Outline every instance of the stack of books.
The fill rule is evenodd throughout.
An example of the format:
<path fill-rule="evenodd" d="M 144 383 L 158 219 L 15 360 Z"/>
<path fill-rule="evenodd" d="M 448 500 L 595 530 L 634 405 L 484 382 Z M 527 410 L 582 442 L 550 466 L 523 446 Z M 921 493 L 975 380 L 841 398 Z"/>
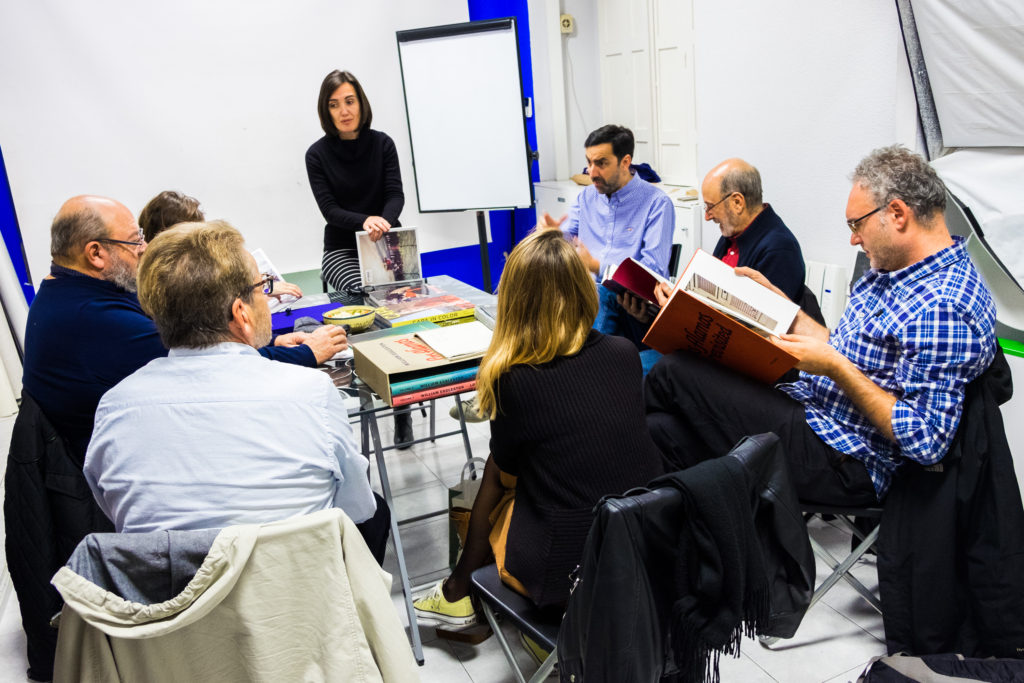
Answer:
<path fill-rule="evenodd" d="M 474 316 L 474 304 L 460 297 L 445 292 L 434 286 L 424 286 L 406 289 L 398 296 L 384 301 L 376 310 L 376 321 L 383 327 L 397 327 L 425 320 L 442 325 L 450 325 L 462 322 Z"/>
<path fill-rule="evenodd" d="M 477 321 L 460 325 L 423 329 L 407 334 L 397 334 L 356 342 L 352 345 L 354 356 L 356 374 L 388 404 L 396 407 L 456 394 L 475 389 L 478 366 L 490 341 L 490 330 Z"/>

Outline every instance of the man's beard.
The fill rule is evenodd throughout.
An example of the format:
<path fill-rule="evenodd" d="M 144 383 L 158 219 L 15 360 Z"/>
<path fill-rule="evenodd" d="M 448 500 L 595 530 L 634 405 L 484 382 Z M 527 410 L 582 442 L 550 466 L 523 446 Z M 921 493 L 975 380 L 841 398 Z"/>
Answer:
<path fill-rule="evenodd" d="M 104 279 L 113 283 L 128 292 L 136 293 L 137 287 L 137 270 L 135 266 L 122 258 L 118 255 L 111 253 L 111 264 L 104 272 Z"/>
<path fill-rule="evenodd" d="M 263 310 L 255 314 L 256 318 L 254 322 L 254 336 L 253 343 L 255 348 L 259 349 L 269 344 L 273 336 L 270 312 L 266 302 L 255 301 L 253 306 L 263 306 Z"/>

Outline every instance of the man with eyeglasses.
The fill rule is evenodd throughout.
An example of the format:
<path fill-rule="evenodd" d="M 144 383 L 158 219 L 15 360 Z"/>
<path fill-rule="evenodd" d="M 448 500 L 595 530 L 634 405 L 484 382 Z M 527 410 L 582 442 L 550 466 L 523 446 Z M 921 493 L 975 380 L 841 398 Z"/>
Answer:
<path fill-rule="evenodd" d="M 877 149 L 857 165 L 846 209 L 851 244 L 864 248 L 872 268 L 854 285 L 846 311 L 832 333 L 801 311 L 789 332 L 774 341 L 798 358 L 799 380 L 770 387 L 683 352 L 667 356 L 650 372 L 645 387 L 649 425 L 653 436 L 668 458 L 682 468 L 724 453 L 743 435 L 774 431 L 781 439 L 798 495 L 806 502 L 856 506 L 874 504 L 883 499 L 895 472 L 906 460 L 930 466 L 946 455 L 960 420 L 966 385 L 983 372 L 995 356 L 995 308 L 990 294 L 971 262 L 963 238 L 951 236 L 944 221 L 945 186 L 926 160 L 900 146 Z M 737 271 L 773 288 L 762 274 L 745 267 Z"/>
<path fill-rule="evenodd" d="M 154 358 L 167 354 L 151 321 L 142 311 L 135 296 L 137 263 L 146 246 L 133 215 L 123 204 L 104 197 L 77 196 L 64 203 L 51 225 L 51 271 L 40 285 L 27 316 L 23 389 L 33 397 L 80 463 L 84 455 L 92 428 L 94 412 L 101 395 L 118 381 Z"/>
<path fill-rule="evenodd" d="M 133 371 L 167 352 L 151 319 L 140 309 L 135 293 L 138 262 L 147 245 L 130 210 L 116 200 L 94 196 L 79 196 L 66 201 L 51 225 L 51 272 L 41 284 L 28 314 L 25 339 L 24 388 L 34 399 L 80 460 L 84 454 L 92 429 L 95 407 L 103 393 Z M 346 348 L 345 334 L 339 327 L 326 328 L 304 347 L 264 347 L 260 353 L 271 360 L 312 366 Z"/>
<path fill-rule="evenodd" d="M 51 227 L 51 271 L 39 286 L 27 318 L 23 375 L 23 404 L 9 458 L 7 505 L 17 508 L 17 518 L 9 512 L 6 524 L 9 542 L 20 550 L 8 560 L 22 612 L 33 679 L 47 680 L 52 674 L 55 636 L 47 621 L 60 607 L 60 598 L 48 582 L 56 568 L 65 562 L 79 540 L 87 533 L 110 530 L 109 523 L 90 500 L 81 470 L 100 397 L 119 381 L 154 359 L 168 355 L 152 320 L 143 311 L 136 297 L 136 271 L 146 243 L 130 210 L 114 199 L 80 195 L 69 200 L 59 209 Z M 335 327 L 302 348 L 271 347 L 260 350 L 267 358 L 310 365 L 345 348 L 345 334 Z M 38 412 L 61 438 L 48 445 L 19 432 L 19 425 L 42 424 Z"/>
<path fill-rule="evenodd" d="M 722 162 L 708 172 L 703 181 L 701 190 L 704 201 L 704 218 L 717 223 L 722 235 L 715 247 L 713 255 L 732 267 L 750 267 L 762 273 L 792 300 L 799 304 L 805 279 L 805 267 L 800 246 L 796 238 L 770 205 L 762 202 L 762 187 L 761 176 L 756 168 L 742 159 L 734 158 Z"/>
<path fill-rule="evenodd" d="M 313 369 L 265 361 L 256 351 L 270 340 L 271 326 L 267 297 L 271 280 L 260 274 L 238 231 L 223 221 L 182 224 L 160 235 L 142 257 L 139 272 L 139 301 L 154 321 L 169 354 L 138 369 L 106 393 L 100 401 L 84 466 L 85 477 L 101 509 L 113 522 L 117 533 L 220 528 L 236 524 L 265 523 L 337 506 L 359 526 L 378 562 L 382 561 L 388 533 L 388 508 L 369 488 L 368 463 L 355 442 L 342 399 L 328 376 Z"/>
<path fill-rule="evenodd" d="M 756 168 L 742 159 L 732 158 L 721 162 L 707 173 L 702 183 L 701 192 L 704 199 L 704 218 L 717 224 L 722 234 L 713 251 L 713 255 L 732 267 L 749 267 L 761 272 L 793 301 L 801 305 L 804 291 L 805 267 L 801 249 L 797 239 L 769 204 L 763 203 L 761 176 Z M 648 324 L 653 317 L 647 304 L 637 297 L 625 293 L 619 296 L 620 303 L 635 319 Z M 659 284 L 655 291 L 659 305 L 665 305 L 672 290 L 671 285 Z"/>

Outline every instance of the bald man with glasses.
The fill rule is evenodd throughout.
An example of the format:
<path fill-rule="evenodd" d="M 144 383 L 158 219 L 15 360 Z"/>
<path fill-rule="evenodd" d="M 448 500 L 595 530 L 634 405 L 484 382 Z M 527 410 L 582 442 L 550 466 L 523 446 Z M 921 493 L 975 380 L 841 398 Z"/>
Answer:
<path fill-rule="evenodd" d="M 149 361 L 167 354 L 152 320 L 140 308 L 136 295 L 136 273 L 147 244 L 130 209 L 115 200 L 96 196 L 77 196 L 64 203 L 51 225 L 51 271 L 41 284 L 28 314 L 25 342 L 24 388 L 34 399 L 80 461 L 90 438 L 96 405 L 105 391 Z M 278 338 L 279 346 L 264 347 L 259 353 L 268 359 L 311 367 L 348 346 L 343 329 L 331 327 L 300 339 Z"/>
<path fill-rule="evenodd" d="M 758 169 L 742 159 L 732 158 L 719 163 L 706 174 L 701 189 L 704 202 L 704 219 L 718 224 L 722 235 L 711 253 L 731 267 L 749 267 L 763 274 L 794 302 L 803 305 L 805 266 L 799 243 L 794 235 L 769 204 L 762 202 L 762 182 Z M 648 323 L 652 317 L 648 306 L 640 299 L 627 293 L 619 296 L 619 302 L 633 317 Z M 658 304 L 663 306 L 671 292 L 671 286 L 660 284 L 657 289 Z M 810 309 L 819 315 L 816 304 Z"/>
<path fill-rule="evenodd" d="M 102 394 L 117 382 L 152 359 L 167 354 L 152 323 L 139 307 L 135 293 L 138 262 L 147 245 L 130 210 L 119 202 L 105 197 L 80 196 L 67 200 L 59 210 L 51 227 L 51 271 L 40 285 L 29 311 L 25 339 L 24 390 L 37 402 L 58 433 L 64 437 L 77 460 L 82 462 L 91 432 L 95 408 Z"/>
<path fill-rule="evenodd" d="M 714 247 L 713 255 L 732 267 L 750 267 L 762 273 L 792 300 L 800 304 L 805 277 L 805 267 L 800 246 L 795 236 L 768 203 L 763 203 L 761 176 L 756 168 L 742 159 L 734 158 L 723 161 L 708 172 L 703 181 L 701 190 L 704 201 L 704 218 L 718 224 L 722 236 Z"/>

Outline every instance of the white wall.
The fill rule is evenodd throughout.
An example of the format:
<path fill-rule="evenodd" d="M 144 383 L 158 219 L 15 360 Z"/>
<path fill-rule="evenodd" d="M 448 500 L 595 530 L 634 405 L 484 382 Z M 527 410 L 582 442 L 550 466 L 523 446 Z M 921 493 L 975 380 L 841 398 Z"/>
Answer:
<path fill-rule="evenodd" d="M 916 147 L 916 111 L 895 6 L 890 0 L 863 0 L 859 2 L 786 0 L 755 4 L 740 0 L 694 0 L 698 176 L 729 156 L 742 156 L 760 168 L 767 198 L 798 236 L 807 259 L 852 266 L 857 250 L 848 245 L 849 233 L 844 221 L 849 175 L 858 160 L 875 147 L 899 142 Z M 576 15 L 578 33 L 566 39 L 564 64 L 570 169 L 577 173 L 586 131 L 578 110 L 591 130 L 602 124 L 596 7 L 594 0 L 561 0 L 562 11 Z M 542 146 L 554 136 L 549 123 L 538 118 L 538 137 Z M 703 245 L 713 245 L 719 236 L 717 226 L 707 223 L 702 234 Z M 534 71 L 547 65 L 534 54 Z M 577 108 L 570 82 L 581 104 Z"/>
<path fill-rule="evenodd" d="M 118 0 L 84 3 L 39 0 L 29 3 L 7 3 L 0 24 L 0 137 L 32 272 L 37 282 L 48 272 L 49 223 L 62 202 L 75 194 L 94 193 L 115 197 L 137 213 L 150 197 L 165 189 L 177 189 L 199 198 L 208 217 L 228 219 L 243 232 L 251 246 L 261 246 L 283 272 L 319 267 L 324 223 L 309 189 L 304 164 L 305 149 L 322 134 L 315 111 L 320 80 L 333 68 L 349 69 L 360 78 L 374 107 L 373 127 L 391 134 L 398 148 L 406 195 L 403 224 L 421 226 L 421 244 L 426 251 L 476 242 L 473 214 L 418 214 L 394 31 L 469 20 L 466 0 L 390 0 L 386 3 L 332 2 L 328 0 L 283 3 L 261 0 L 228 3 L 187 0 L 164 4 Z"/>
<path fill-rule="evenodd" d="M 561 12 L 573 15 L 576 21 L 576 32 L 563 37 L 563 63 L 565 70 L 565 99 L 567 115 L 567 134 L 569 166 L 569 175 L 580 173 L 586 165 L 584 147 L 584 141 L 591 131 L 603 125 L 616 122 L 602 120 L 601 83 L 599 63 L 597 3 L 593 0 L 560 0 Z M 542 133 L 538 129 L 538 138 Z"/>
<path fill-rule="evenodd" d="M 827 1 L 779 0 L 769 3 L 752 3 L 739 0 L 695 0 L 698 171 L 701 176 L 722 159 L 739 155 L 758 167 L 763 177 L 764 195 L 800 240 L 805 259 L 852 266 L 857 249 L 848 246 L 849 231 L 843 220 L 849 188 L 848 177 L 859 159 L 878 146 L 901 142 L 913 148 L 916 141 L 916 114 L 895 5 L 891 0 Z M 714 224 L 706 224 L 702 243 L 713 245 L 719 234 Z"/>

